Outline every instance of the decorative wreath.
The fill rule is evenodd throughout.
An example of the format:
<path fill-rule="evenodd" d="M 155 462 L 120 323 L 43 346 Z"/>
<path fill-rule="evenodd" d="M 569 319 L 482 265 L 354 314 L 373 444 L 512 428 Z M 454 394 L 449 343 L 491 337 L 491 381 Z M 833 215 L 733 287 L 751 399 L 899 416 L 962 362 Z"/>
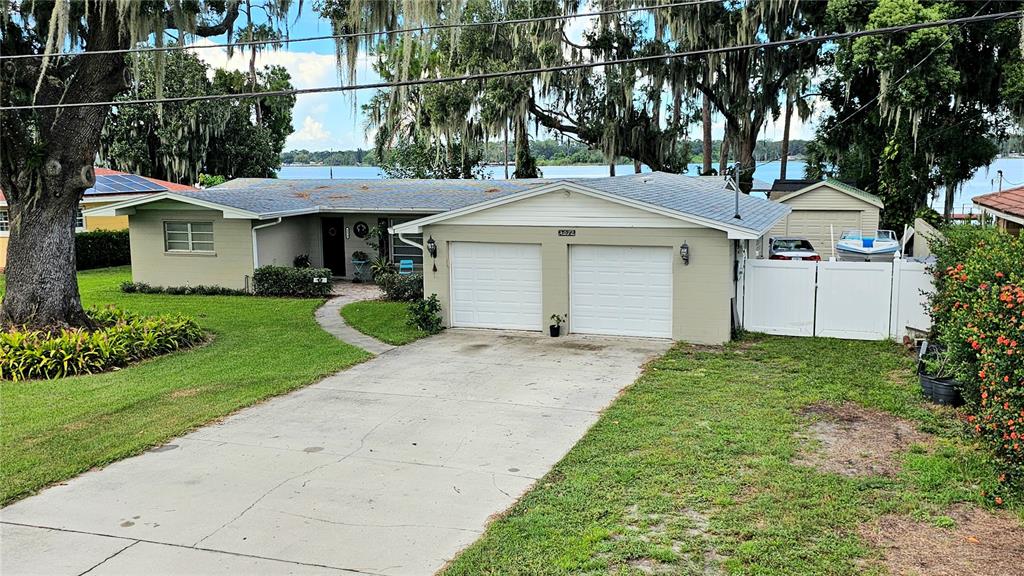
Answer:
<path fill-rule="evenodd" d="M 359 221 L 353 227 L 353 231 L 357 238 L 365 238 L 369 233 L 369 226 L 365 222 Z"/>

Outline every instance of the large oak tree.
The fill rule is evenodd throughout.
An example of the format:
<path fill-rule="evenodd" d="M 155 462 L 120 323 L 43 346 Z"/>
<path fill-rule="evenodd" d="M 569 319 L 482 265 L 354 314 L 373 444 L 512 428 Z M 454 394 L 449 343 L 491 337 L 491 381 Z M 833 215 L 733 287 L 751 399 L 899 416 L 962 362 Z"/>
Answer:
<path fill-rule="evenodd" d="M 76 211 L 84 191 L 96 182 L 93 168 L 109 106 L 3 111 L 0 115 L 0 185 L 8 203 L 10 226 L 5 293 L 0 309 L 0 324 L 49 328 L 89 325 L 79 297 L 75 267 L 74 234 Z M 226 35 L 231 38 L 240 7 L 236 0 L 150 1 L 125 0 L 82 2 L 67 0 L 0 0 L 2 34 L 0 49 L 2 55 L 52 55 L 44 57 L 1 61 L 0 68 L 0 103 L 5 106 L 68 104 L 111 101 L 127 88 L 130 72 L 124 53 L 100 52 L 128 48 L 140 43 L 163 45 L 166 31 L 178 30 L 178 39 Z M 286 13 L 291 0 L 266 0 L 267 13 L 277 22 Z M 74 55 L 53 57 L 52 53 L 74 49 Z"/>

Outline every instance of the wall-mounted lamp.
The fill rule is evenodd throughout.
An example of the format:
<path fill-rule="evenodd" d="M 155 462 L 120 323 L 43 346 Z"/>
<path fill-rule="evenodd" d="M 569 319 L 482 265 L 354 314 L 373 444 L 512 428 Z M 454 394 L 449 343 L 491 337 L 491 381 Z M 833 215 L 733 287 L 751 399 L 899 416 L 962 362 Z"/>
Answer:
<path fill-rule="evenodd" d="M 436 258 L 437 252 L 437 245 L 431 235 L 426 244 L 427 251 L 432 258 Z"/>
<path fill-rule="evenodd" d="M 690 250 L 688 244 L 684 241 L 679 250 L 680 256 L 684 264 L 684 265 L 688 265 L 690 260 Z"/>

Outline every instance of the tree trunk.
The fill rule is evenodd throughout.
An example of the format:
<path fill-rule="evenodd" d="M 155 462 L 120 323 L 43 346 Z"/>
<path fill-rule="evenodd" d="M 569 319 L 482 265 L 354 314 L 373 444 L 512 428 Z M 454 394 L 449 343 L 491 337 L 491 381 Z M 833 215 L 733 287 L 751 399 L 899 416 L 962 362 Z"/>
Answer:
<path fill-rule="evenodd" d="M 3 152 L 0 156 L 0 185 L 7 199 L 10 224 L 5 293 L 0 308 L 0 325 L 45 329 L 72 326 L 89 326 L 90 322 L 82 307 L 77 285 L 74 245 L 76 215 L 82 193 L 95 182 L 93 166 L 99 146 L 101 133 L 109 107 L 84 107 L 57 111 L 45 110 L 33 113 L 4 113 L 0 136 L 3 141 Z M 61 80 L 50 77 L 44 82 L 37 100 L 38 104 L 110 101 L 125 87 L 123 55 L 118 54 L 78 56 L 74 75 L 66 92 Z M 113 16 L 103 21 L 97 9 L 89 15 L 88 33 L 85 43 L 89 50 L 127 48 L 127 36 L 121 34 Z"/>
<path fill-rule="evenodd" d="M 746 138 L 741 138 L 739 144 L 739 150 L 737 156 L 737 161 L 740 165 L 738 177 L 738 183 L 742 192 L 749 194 L 752 187 L 753 174 L 756 167 L 756 162 L 754 158 L 754 152 L 756 148 L 756 141 L 757 133 L 753 132 Z"/>
<path fill-rule="evenodd" d="M 526 116 L 522 115 L 514 120 L 515 124 L 514 142 L 515 148 L 515 170 L 512 176 L 517 179 L 526 178 L 539 178 L 540 174 L 530 150 L 528 129 Z"/>
<path fill-rule="evenodd" d="M 951 219 L 954 213 L 954 203 L 956 191 L 956 186 L 946 181 L 945 186 L 944 210 L 943 214 L 947 221 Z"/>
<path fill-rule="evenodd" d="M 710 99 L 705 95 L 702 99 L 702 124 L 703 128 L 702 145 L 702 175 L 710 175 L 712 172 L 712 150 L 713 146 L 711 133 L 712 127 L 712 111 Z"/>
<path fill-rule="evenodd" d="M 729 145 L 730 135 L 727 129 L 723 134 L 723 137 L 720 150 L 719 169 L 719 174 L 723 175 L 727 173 L 729 161 Z"/>
<path fill-rule="evenodd" d="M 37 199 L 34 208 L 28 208 L 23 201 L 8 200 L 11 223 L 7 254 L 6 277 L 7 287 L 0 310 L 0 324 L 45 328 L 69 326 L 87 326 L 91 324 L 83 311 L 77 284 L 75 260 L 75 223 L 80 194 L 70 190 L 75 186 L 65 178 L 63 182 L 49 182 L 44 185 L 44 191 L 56 188 L 70 191 L 60 195 L 43 194 L 44 201 Z"/>
<path fill-rule="evenodd" d="M 640 161 L 638 160 L 634 160 L 634 172 L 639 175 L 642 171 L 642 165 Z"/>
<path fill-rule="evenodd" d="M 609 166 L 609 176 L 613 178 L 616 174 L 616 166 L 615 161 L 614 159 L 610 161 Z"/>
<path fill-rule="evenodd" d="M 506 180 L 509 179 L 509 157 L 508 150 L 509 146 L 508 129 L 507 122 L 504 128 L 504 177 Z"/>
<path fill-rule="evenodd" d="M 783 135 L 781 144 L 780 157 L 780 179 L 787 179 L 787 169 L 789 152 L 790 138 L 790 128 L 793 109 L 793 101 L 788 93 L 787 98 L 784 117 Z"/>

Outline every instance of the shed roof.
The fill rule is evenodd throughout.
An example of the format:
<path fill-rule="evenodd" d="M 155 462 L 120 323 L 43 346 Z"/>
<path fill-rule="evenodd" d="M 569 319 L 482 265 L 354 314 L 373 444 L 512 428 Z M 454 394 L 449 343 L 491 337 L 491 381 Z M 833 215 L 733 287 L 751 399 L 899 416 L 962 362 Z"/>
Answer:
<path fill-rule="evenodd" d="M 822 180 L 777 180 L 769 197 L 779 203 L 806 193 L 826 186 L 873 205 L 879 208 L 884 208 L 884 202 L 877 196 L 834 178 L 826 178 Z M 800 183 L 804 183 L 802 187 L 792 190 Z"/>

